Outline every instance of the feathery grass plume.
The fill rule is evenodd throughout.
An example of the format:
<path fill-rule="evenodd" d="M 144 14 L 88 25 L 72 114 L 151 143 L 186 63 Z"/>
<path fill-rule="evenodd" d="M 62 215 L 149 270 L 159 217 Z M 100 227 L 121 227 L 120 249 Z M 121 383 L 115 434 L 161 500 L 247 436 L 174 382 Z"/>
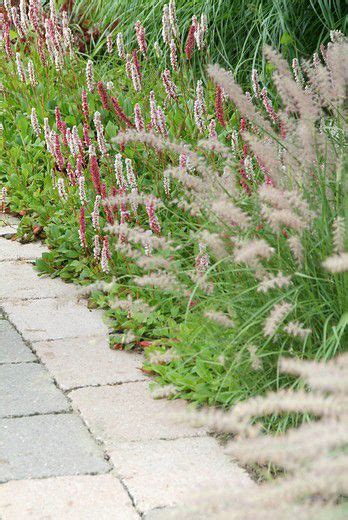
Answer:
<path fill-rule="evenodd" d="M 134 282 L 141 287 L 147 286 L 160 289 L 160 290 L 172 292 L 173 291 L 182 291 L 183 287 L 178 280 L 174 275 L 165 271 L 156 271 L 158 272 L 153 272 L 147 275 L 139 276 L 134 278 Z"/>
<path fill-rule="evenodd" d="M 150 352 L 148 356 L 148 360 L 150 364 L 166 364 L 173 360 L 179 359 L 180 357 L 178 353 L 173 349 L 170 349 L 164 352 L 158 351 L 156 351 Z"/>
<path fill-rule="evenodd" d="M 241 114 L 254 124 L 264 130 L 271 135 L 275 135 L 269 123 L 254 107 L 245 97 L 241 88 L 229 73 L 218 65 L 209 65 L 207 71 L 212 81 L 221 87 L 229 98 L 234 102 Z"/>
<path fill-rule="evenodd" d="M 289 302 L 284 301 L 280 303 L 275 305 L 274 306 L 271 311 L 264 324 L 263 332 L 265 336 L 272 337 L 275 333 L 287 315 L 292 311 L 293 307 Z"/>
<path fill-rule="evenodd" d="M 345 230 L 345 222 L 343 217 L 339 216 L 334 220 L 332 227 L 333 247 L 334 253 L 335 253 L 339 254 L 344 252 Z"/>
<path fill-rule="evenodd" d="M 326 260 L 322 262 L 323 267 L 328 271 L 335 274 L 338 273 L 344 273 L 348 271 L 348 253 L 344 252 L 339 254 L 330 256 L 331 257 L 326 258 Z"/>
<path fill-rule="evenodd" d="M 204 316 L 210 320 L 214 322 L 219 323 L 218 324 L 228 328 L 233 327 L 235 326 L 234 322 L 225 313 L 218 311 L 212 310 L 208 310 L 210 311 L 205 311 Z"/>
<path fill-rule="evenodd" d="M 163 386 L 157 385 L 151 389 L 151 394 L 154 399 L 170 398 L 171 397 L 175 396 L 178 392 L 178 390 L 174 385 L 170 384 L 171 385 L 167 385 Z"/>
<path fill-rule="evenodd" d="M 306 338 L 310 333 L 311 335 L 311 329 L 307 328 L 308 329 L 304 328 L 302 323 L 290 321 L 284 328 L 284 331 L 290 335 L 294 337 L 298 337 L 302 339 L 306 339 Z"/>
<path fill-rule="evenodd" d="M 195 514 L 204 511 L 205 518 L 214 519 L 244 519 L 267 520 L 271 508 L 273 517 L 290 519 L 294 517 L 308 519 L 320 518 L 322 511 L 325 518 L 338 518 L 344 498 L 348 491 L 348 481 L 345 469 L 348 459 L 344 451 L 348 442 L 348 386 L 342 391 L 340 381 L 348 381 L 348 370 L 347 355 L 345 354 L 327 363 L 306 362 L 298 360 L 281 359 L 280 370 L 301 375 L 310 386 L 312 378 L 316 382 L 315 393 L 301 390 L 289 390 L 285 396 L 282 391 L 240 403 L 230 412 L 211 410 L 189 413 L 191 420 L 195 420 L 197 425 L 203 425 L 224 432 L 234 432 L 238 434 L 237 440 L 230 441 L 225 451 L 243 464 L 252 464 L 265 465 L 270 463 L 284 470 L 283 474 L 253 488 L 251 492 L 236 501 L 233 489 L 222 498 L 220 493 L 211 494 L 205 504 L 198 498 L 175 513 L 171 518 L 196 518 Z M 280 435 L 265 435 L 260 422 L 265 415 L 285 413 L 289 408 L 294 412 L 315 414 L 316 421 L 303 424 Z M 330 377 L 339 384 L 328 389 L 326 383 Z M 320 378 L 316 377 L 319 370 Z M 327 395 L 329 389 L 332 395 Z"/>
<path fill-rule="evenodd" d="M 226 198 L 222 198 L 212 204 L 212 211 L 228 225 L 237 226 L 242 229 L 247 229 L 250 225 L 250 219 L 249 215 L 245 213 Z"/>
<path fill-rule="evenodd" d="M 257 290 L 259 292 L 265 293 L 272 289 L 279 289 L 289 287 L 292 283 L 290 276 L 286 276 L 281 272 L 279 271 L 276 276 L 271 276 L 269 273 L 261 280 Z"/>
<path fill-rule="evenodd" d="M 264 239 L 253 239 L 255 240 L 243 241 L 236 244 L 236 248 L 234 254 L 234 258 L 237 263 L 243 263 L 251 267 L 256 267 L 259 265 L 259 261 L 264 259 L 268 259 L 272 256 L 274 252 L 274 248 L 269 245 Z"/>

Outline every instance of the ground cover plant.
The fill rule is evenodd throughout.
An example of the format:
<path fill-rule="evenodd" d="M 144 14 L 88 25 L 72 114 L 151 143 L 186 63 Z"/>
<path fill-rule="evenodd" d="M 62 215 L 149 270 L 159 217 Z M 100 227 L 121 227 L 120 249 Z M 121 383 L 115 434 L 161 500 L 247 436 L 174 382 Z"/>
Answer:
<path fill-rule="evenodd" d="M 36 263 L 40 272 L 85 284 L 95 283 L 90 301 L 105 309 L 110 327 L 112 348 L 143 347 L 147 353 L 146 370 L 159 375 L 158 395 L 184 396 L 197 402 L 229 406 L 236 401 L 295 381 L 278 370 L 278 357 L 285 354 L 306 359 L 327 360 L 347 347 L 347 300 L 345 214 L 346 166 L 344 162 L 344 98 L 346 85 L 345 40 L 340 32 L 331 32 L 331 43 L 308 61 L 293 60 L 291 71 L 279 54 L 266 48 L 269 76 L 252 72 L 249 92 L 242 93 L 231 72 L 209 65 L 207 76 L 192 66 L 193 59 L 200 60 L 202 72 L 208 67 L 206 48 L 211 24 L 200 11 L 187 25 L 183 42 L 177 37 L 178 25 L 174 2 L 169 3 L 163 22 L 159 55 L 151 58 L 146 26 L 139 20 L 133 29 L 137 46 L 124 36 L 121 24 L 104 39 L 106 59 L 90 60 L 77 52 L 65 12 L 58 12 L 53 1 L 47 12 L 34 0 L 16 7 L 5 1 L 6 19 L 4 26 L 2 88 L 4 95 L 2 210 L 23 214 L 19 235 L 24 241 L 42 235 L 51 249 Z"/>

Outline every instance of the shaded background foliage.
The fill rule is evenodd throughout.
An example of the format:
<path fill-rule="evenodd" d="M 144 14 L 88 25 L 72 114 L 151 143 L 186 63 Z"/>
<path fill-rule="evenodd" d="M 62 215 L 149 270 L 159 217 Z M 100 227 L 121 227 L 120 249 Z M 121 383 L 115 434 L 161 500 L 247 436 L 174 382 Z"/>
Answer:
<path fill-rule="evenodd" d="M 309 57 L 319 48 L 320 44 L 327 42 L 330 30 L 339 30 L 346 34 L 347 20 L 344 0 L 178 0 L 176 3 L 181 39 L 185 41 L 192 16 L 196 14 L 206 13 L 209 25 L 209 60 L 219 62 L 222 66 L 232 68 L 239 82 L 248 83 L 250 71 L 254 66 L 260 67 L 264 65 L 261 51 L 265 44 L 281 50 L 289 60 L 298 55 Z M 89 49 L 98 54 L 102 45 L 99 37 L 104 37 L 106 32 L 122 30 L 127 41 L 134 41 L 134 23 L 139 17 L 145 26 L 149 48 L 153 51 L 153 43 L 157 40 L 161 42 L 161 21 L 163 7 L 168 0 L 92 0 L 66 0 L 61 2 L 70 12 L 74 21 L 88 33 Z"/>

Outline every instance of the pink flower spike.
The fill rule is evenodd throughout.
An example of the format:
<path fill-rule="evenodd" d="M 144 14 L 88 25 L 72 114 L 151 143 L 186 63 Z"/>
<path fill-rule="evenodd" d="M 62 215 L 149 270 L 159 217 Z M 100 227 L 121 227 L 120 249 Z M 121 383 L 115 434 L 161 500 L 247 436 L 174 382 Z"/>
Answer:
<path fill-rule="evenodd" d="M 268 96 L 267 91 L 268 90 L 264 87 L 261 92 L 261 96 L 262 98 L 263 104 L 269 116 L 274 123 L 278 123 L 278 117 L 274 109 L 271 101 Z"/>
<path fill-rule="evenodd" d="M 91 176 L 93 183 L 95 189 L 98 194 L 101 194 L 101 185 L 100 172 L 98 162 L 96 157 L 93 153 L 90 158 L 90 170 Z"/>
<path fill-rule="evenodd" d="M 111 257 L 109 249 L 109 244 L 108 237 L 104 237 L 103 242 L 101 254 L 101 267 L 103 272 L 108 273 L 109 271 L 109 260 Z"/>
<path fill-rule="evenodd" d="M 188 60 L 192 58 L 193 51 L 195 46 L 195 34 L 196 28 L 194 24 L 192 24 L 189 30 L 189 31 L 186 42 L 185 49 L 185 53 Z"/>
<path fill-rule="evenodd" d="M 219 137 L 218 136 L 216 130 L 216 123 L 215 119 L 212 119 L 209 124 L 209 138 L 215 140 Z"/>
<path fill-rule="evenodd" d="M 171 72 L 167 69 L 166 68 L 162 74 L 162 79 L 167 95 L 172 98 L 172 99 L 177 100 L 178 96 L 177 95 L 177 87 L 171 79 L 170 73 Z"/>
<path fill-rule="evenodd" d="M 223 103 L 223 93 L 222 89 L 220 85 L 216 85 L 215 96 L 215 112 L 216 118 L 223 127 L 225 127 L 226 123 L 224 118 Z"/>
<path fill-rule="evenodd" d="M 140 132 L 144 131 L 145 126 L 141 111 L 140 105 L 137 102 L 134 107 L 134 116 L 135 126 L 138 132 Z"/>
<path fill-rule="evenodd" d="M 161 230 L 159 222 L 155 214 L 155 202 L 152 198 L 148 198 L 145 202 L 145 205 L 146 209 L 149 219 L 149 225 L 151 230 L 156 234 L 160 234 Z"/>
<path fill-rule="evenodd" d="M 111 101 L 116 114 L 128 127 L 133 128 L 134 128 L 134 126 L 130 119 L 127 117 L 120 105 L 118 101 L 115 97 L 111 97 Z"/>
<path fill-rule="evenodd" d="M 102 81 L 98 81 L 97 85 L 97 89 L 102 105 L 105 110 L 109 110 L 110 106 L 109 108 L 108 98 L 106 90 Z"/>
<path fill-rule="evenodd" d="M 82 101 L 82 110 L 85 121 L 88 121 L 89 117 L 89 110 L 88 103 L 87 92 L 84 88 L 82 91 L 81 97 Z"/>
<path fill-rule="evenodd" d="M 147 44 L 145 38 L 145 30 L 143 26 L 139 20 L 135 23 L 135 28 L 137 41 L 141 52 L 144 56 L 146 56 L 147 50 Z"/>
<path fill-rule="evenodd" d="M 87 122 L 84 122 L 83 125 L 83 136 L 85 145 L 88 149 L 91 144 L 91 140 L 89 134 L 90 127 L 89 126 Z"/>
<path fill-rule="evenodd" d="M 58 133 L 57 135 L 56 133 L 54 136 L 54 144 L 53 142 L 54 150 L 54 154 L 59 171 L 62 171 L 64 167 L 64 159 L 61 150 L 60 142 Z"/>
<path fill-rule="evenodd" d="M 80 239 L 81 247 L 86 248 L 86 227 L 85 214 L 85 210 L 84 206 L 81 206 L 80 210 L 79 223 L 79 235 Z"/>
<path fill-rule="evenodd" d="M 107 51 L 110 55 L 112 53 L 113 49 L 113 43 L 111 34 L 108 34 L 107 37 Z"/>

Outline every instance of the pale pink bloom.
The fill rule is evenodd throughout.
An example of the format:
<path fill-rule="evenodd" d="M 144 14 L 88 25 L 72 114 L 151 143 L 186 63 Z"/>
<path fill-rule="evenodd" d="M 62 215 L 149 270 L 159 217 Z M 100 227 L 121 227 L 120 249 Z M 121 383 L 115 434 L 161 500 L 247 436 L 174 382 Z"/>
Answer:
<path fill-rule="evenodd" d="M 256 69 L 252 69 L 252 73 L 251 77 L 252 81 L 252 85 L 254 93 L 255 98 L 259 98 L 260 97 L 260 93 L 259 82 L 258 73 Z"/>
<path fill-rule="evenodd" d="M 78 179 L 79 195 L 80 201 L 82 205 L 83 203 L 87 201 L 85 187 L 85 177 L 81 175 Z"/>
<path fill-rule="evenodd" d="M 9 19 L 11 22 L 12 17 L 11 16 L 11 0 L 4 0 L 4 6 L 6 10 Z"/>
<path fill-rule="evenodd" d="M 110 34 L 107 35 L 107 41 L 106 39 L 107 45 L 107 51 L 110 55 L 112 53 L 113 49 L 113 44 L 112 35 Z"/>
<path fill-rule="evenodd" d="M 151 91 L 150 94 L 150 110 L 151 124 L 151 128 L 156 129 L 157 129 L 157 106 L 156 102 L 155 95 L 154 91 Z"/>
<path fill-rule="evenodd" d="M 205 45 L 204 38 L 205 33 L 207 29 L 207 22 L 206 17 L 203 13 L 201 16 L 201 21 L 199 24 L 198 20 L 196 23 L 194 35 L 196 42 L 196 43 L 198 50 L 202 50 L 203 49 Z"/>
<path fill-rule="evenodd" d="M 164 5 L 163 9 L 162 24 L 162 36 L 164 43 L 165 43 L 169 45 L 172 38 L 172 30 L 170 20 L 169 11 L 169 7 L 168 5 Z"/>
<path fill-rule="evenodd" d="M 68 199 L 67 198 L 67 194 L 65 188 L 64 179 L 60 177 L 57 182 L 57 186 L 59 197 L 64 200 Z"/>
<path fill-rule="evenodd" d="M 86 67 L 86 82 L 88 90 L 92 93 L 94 90 L 94 79 L 93 62 L 90 60 L 88 60 Z"/>
<path fill-rule="evenodd" d="M 30 84 L 34 87 L 37 86 L 37 81 L 34 66 L 32 60 L 29 60 L 28 63 L 28 75 Z"/>
<path fill-rule="evenodd" d="M 51 137 L 51 130 L 48 122 L 48 118 L 44 118 L 44 134 L 46 145 L 48 151 L 53 154 L 53 145 Z"/>
<path fill-rule="evenodd" d="M 40 137 L 41 132 L 37 116 L 36 109 L 33 107 L 31 111 L 31 124 L 34 131 L 37 136 Z"/>
<path fill-rule="evenodd" d="M 209 124 L 209 138 L 214 140 L 218 138 L 218 136 L 216 130 L 216 123 L 215 119 L 212 119 Z"/>
<path fill-rule="evenodd" d="M 117 49 L 120 59 L 125 60 L 126 56 L 123 38 L 123 35 L 120 31 L 117 35 L 116 40 Z"/>
<path fill-rule="evenodd" d="M 188 167 L 188 159 L 187 154 L 183 153 L 184 154 L 180 154 L 179 161 L 180 168 L 184 171 L 187 171 Z"/>
<path fill-rule="evenodd" d="M 101 267 L 103 272 L 108 273 L 110 269 L 109 268 L 109 261 L 111 254 L 110 256 L 108 237 L 104 237 L 103 242 L 101 254 Z"/>
<path fill-rule="evenodd" d="M 197 82 L 196 89 L 196 99 L 199 103 L 201 107 L 202 112 L 205 114 L 206 112 L 206 106 L 205 102 L 204 97 L 203 83 L 202 80 L 198 80 Z"/>
<path fill-rule="evenodd" d="M 76 126 L 73 126 L 71 136 L 71 151 L 75 158 L 79 153 L 80 141 L 77 128 Z"/>
<path fill-rule="evenodd" d="M 70 56 L 74 55 L 73 54 L 73 36 L 71 31 L 69 27 L 63 27 L 63 33 L 62 31 L 63 37 L 64 48 L 70 52 Z"/>
<path fill-rule="evenodd" d="M 141 79 L 137 68 L 135 64 L 133 63 L 131 63 L 131 77 L 134 89 L 136 92 L 140 92 L 142 88 L 141 83 Z"/>
<path fill-rule="evenodd" d="M 100 244 L 100 240 L 98 235 L 95 235 L 94 237 L 94 241 L 93 254 L 95 260 L 96 258 L 96 260 L 100 257 L 101 251 Z"/>
<path fill-rule="evenodd" d="M 13 23 L 17 31 L 20 38 L 25 38 L 26 29 L 22 25 L 20 19 L 18 15 L 18 12 L 16 7 L 12 7 L 11 10 L 11 15 Z"/>
<path fill-rule="evenodd" d="M 161 107 L 157 107 L 156 114 L 157 128 L 160 134 L 161 134 L 165 137 L 168 137 L 168 132 L 166 124 L 166 118 L 164 113 Z"/>
<path fill-rule="evenodd" d="M 200 133 L 203 133 L 205 130 L 205 126 L 203 120 L 203 109 L 201 104 L 197 98 L 194 102 L 194 119 L 197 127 Z"/>
<path fill-rule="evenodd" d="M 170 42 L 170 60 L 173 71 L 177 71 L 178 69 L 178 62 L 176 45 L 174 40 L 172 39 Z"/>
<path fill-rule="evenodd" d="M 100 226 L 99 221 L 100 217 L 100 213 L 99 213 L 101 201 L 101 197 L 98 193 L 95 198 L 93 211 L 91 215 L 92 221 L 92 225 L 95 230 L 98 230 Z"/>
<path fill-rule="evenodd" d="M 127 182 L 129 186 L 133 189 L 137 189 L 137 181 L 133 168 L 131 159 L 127 158 L 126 157 L 125 161 L 127 176 Z"/>
<path fill-rule="evenodd" d="M 101 114 L 97 111 L 96 111 L 93 119 L 95 126 L 97 134 L 97 141 L 99 149 L 102 155 L 106 155 L 107 153 L 107 148 L 105 139 L 104 134 L 104 129 L 101 120 Z"/>
<path fill-rule="evenodd" d="M 145 38 L 145 31 L 144 27 L 138 19 L 135 24 L 135 28 L 137 41 L 139 46 L 139 48 L 143 55 L 145 56 L 147 52 L 147 44 Z"/>
<path fill-rule="evenodd" d="M 155 202 L 153 198 L 149 197 L 145 202 L 145 205 L 146 209 L 149 219 L 149 225 L 151 230 L 156 234 L 160 234 L 161 229 L 160 226 L 159 222 L 156 215 L 155 214 Z"/>
<path fill-rule="evenodd" d="M 177 87 L 173 81 L 172 80 L 170 75 L 170 71 L 166 68 L 162 74 L 162 79 L 166 92 L 168 96 L 175 100 L 177 100 Z"/>
<path fill-rule="evenodd" d="M 179 36 L 177 22 L 176 11 L 175 0 L 169 0 L 168 9 L 168 16 L 171 30 L 174 36 L 178 37 Z"/>
<path fill-rule="evenodd" d="M 167 196 L 169 197 L 170 195 L 170 172 L 167 170 L 165 170 L 163 174 L 163 182 L 164 190 Z"/>
<path fill-rule="evenodd" d="M 134 116 L 135 126 L 138 132 L 140 132 L 144 131 L 145 127 L 144 122 L 141 111 L 140 105 L 137 102 L 134 107 Z"/>
<path fill-rule="evenodd" d="M 126 182 L 123 173 L 122 157 L 120 153 L 115 156 L 114 170 L 115 170 L 116 181 L 119 188 L 123 188 L 126 186 Z"/>
<path fill-rule="evenodd" d="M 19 79 L 23 82 L 27 81 L 26 80 L 26 78 L 23 66 L 21 61 L 20 54 L 19 52 L 16 52 L 16 62 L 17 72 Z"/>
<path fill-rule="evenodd" d="M 302 80 L 301 71 L 298 59 L 296 58 L 294 58 L 292 62 L 292 68 L 295 80 L 297 84 L 301 89 L 302 87 Z"/>

